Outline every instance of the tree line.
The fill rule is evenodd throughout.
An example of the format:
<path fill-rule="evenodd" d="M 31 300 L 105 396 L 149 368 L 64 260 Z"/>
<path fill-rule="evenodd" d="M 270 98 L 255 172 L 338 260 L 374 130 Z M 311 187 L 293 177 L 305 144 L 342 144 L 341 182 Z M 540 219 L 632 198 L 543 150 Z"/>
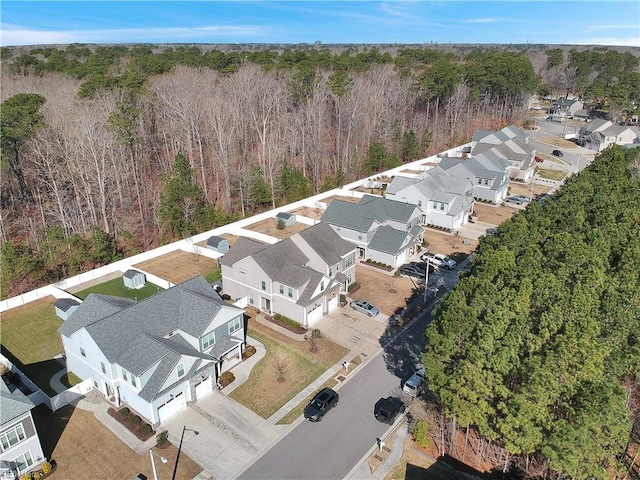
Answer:
<path fill-rule="evenodd" d="M 541 87 L 542 75 L 532 53 L 474 48 L 459 54 L 426 48 L 401 48 L 393 55 L 375 48 L 349 49 L 336 53 L 324 48 L 234 51 L 206 50 L 196 46 L 97 46 L 71 45 L 64 48 L 2 49 L 2 158 L 0 238 L 40 254 L 48 228 L 59 228 L 64 238 L 89 237 L 94 228 L 100 229 L 116 246 L 117 255 L 129 255 L 163 243 L 317 193 L 467 141 L 479 129 L 493 129 L 521 121 L 527 97 Z M 196 216 L 193 202 L 180 206 L 185 222 L 168 225 L 160 210 L 162 195 L 170 198 L 168 178 L 179 155 L 188 161 L 199 193 L 196 203 L 205 205 Z M 16 284 L 26 288 L 58 280 L 59 268 L 50 268 L 46 280 L 35 274 L 2 289 L 3 296 L 19 293 Z M 629 68 L 624 61 L 618 69 Z"/>
<path fill-rule="evenodd" d="M 599 155 L 591 166 L 568 180 L 561 190 L 545 202 L 536 202 L 501 225 L 497 234 L 484 238 L 469 269 L 437 308 L 435 319 L 426 331 L 427 345 L 423 358 L 429 390 L 435 395 L 444 415 L 439 438 L 444 453 L 451 445 L 446 439 L 458 429 L 475 429 L 484 440 L 502 448 L 504 467 L 518 469 L 527 478 L 626 478 L 628 467 L 626 454 L 631 445 L 640 441 L 640 394 L 638 387 L 640 364 L 640 148 L 625 150 L 615 145 Z"/>

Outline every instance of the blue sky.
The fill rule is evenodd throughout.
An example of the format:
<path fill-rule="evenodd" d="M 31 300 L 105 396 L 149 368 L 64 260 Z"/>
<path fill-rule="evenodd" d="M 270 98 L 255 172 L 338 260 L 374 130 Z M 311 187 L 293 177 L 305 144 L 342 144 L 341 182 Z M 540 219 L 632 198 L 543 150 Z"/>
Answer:
<path fill-rule="evenodd" d="M 42 1 L 38 2 L 2 0 L 0 4 L 1 22 L 0 42 L 1 46 L 82 43 L 311 43 L 318 41 L 325 43 L 484 43 L 583 44 L 640 46 L 640 4 L 639 0 L 619 1 L 546 1 L 447 1 L 393 0 L 383 1 L 121 1 Z"/>

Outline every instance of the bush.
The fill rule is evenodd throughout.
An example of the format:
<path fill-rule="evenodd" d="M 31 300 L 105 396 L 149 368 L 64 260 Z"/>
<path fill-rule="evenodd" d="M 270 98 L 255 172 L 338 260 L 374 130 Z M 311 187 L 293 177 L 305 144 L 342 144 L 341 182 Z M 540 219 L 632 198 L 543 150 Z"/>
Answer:
<path fill-rule="evenodd" d="M 346 304 L 347 300 L 346 299 L 346 295 L 342 294 L 340 294 L 340 296 L 339 300 L 341 304 Z"/>
<path fill-rule="evenodd" d="M 256 349 L 254 346 L 250 345 L 248 345 L 245 349 L 244 354 L 245 358 L 248 358 L 252 356 L 256 353 Z"/>
<path fill-rule="evenodd" d="M 427 422 L 423 420 L 419 420 L 413 434 L 414 438 L 416 442 L 420 447 L 425 448 L 429 445 L 430 441 L 428 426 Z"/>
<path fill-rule="evenodd" d="M 141 431 L 143 434 L 147 434 L 151 433 L 152 429 L 150 425 L 146 423 L 141 426 Z"/>
<path fill-rule="evenodd" d="M 135 415 L 131 420 L 133 424 L 140 424 L 142 420 L 138 415 Z"/>
<path fill-rule="evenodd" d="M 276 320 L 287 325 L 296 329 L 300 329 L 304 328 L 300 323 L 296 321 L 284 316 L 280 314 L 276 314 L 275 317 Z"/>
<path fill-rule="evenodd" d="M 48 474 L 51 470 L 52 468 L 51 464 L 47 461 L 45 461 L 42 465 L 42 470 L 44 474 Z"/>
<path fill-rule="evenodd" d="M 317 339 L 320 338 L 321 338 L 321 331 L 317 328 L 316 328 L 312 330 L 312 337 Z"/>
<path fill-rule="evenodd" d="M 159 446 L 164 444 L 165 443 L 166 443 L 168 436 L 168 431 L 165 430 L 157 435 L 156 438 L 156 444 Z"/>
<path fill-rule="evenodd" d="M 352 282 L 348 287 L 348 292 L 350 292 L 356 288 L 360 286 L 359 285 L 357 282 Z"/>
<path fill-rule="evenodd" d="M 126 417 L 130 415 L 130 410 L 128 407 L 124 407 L 118 411 L 119 415 L 123 417 Z"/>
<path fill-rule="evenodd" d="M 223 387 L 228 385 L 234 381 L 235 377 L 233 373 L 229 371 L 226 371 L 221 374 L 219 378 L 219 382 Z"/>
<path fill-rule="evenodd" d="M 278 230 L 283 230 L 285 227 L 285 223 L 283 219 L 278 219 L 277 222 L 276 226 Z"/>

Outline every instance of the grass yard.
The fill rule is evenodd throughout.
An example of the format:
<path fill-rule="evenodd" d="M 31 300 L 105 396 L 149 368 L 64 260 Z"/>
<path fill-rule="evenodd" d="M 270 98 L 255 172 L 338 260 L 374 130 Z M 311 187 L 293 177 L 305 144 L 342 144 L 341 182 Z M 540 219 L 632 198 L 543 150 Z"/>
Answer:
<path fill-rule="evenodd" d="M 171 253 L 163 255 L 136 265 L 137 268 L 149 272 L 174 284 L 179 284 L 198 275 L 203 275 L 210 284 L 221 278 L 221 272 L 218 266 L 217 260 L 211 258 L 182 251 L 176 251 Z"/>
<path fill-rule="evenodd" d="M 566 177 L 567 172 L 563 170 L 548 169 L 542 168 L 538 168 L 537 173 L 539 177 L 548 179 L 553 180 L 560 181 Z"/>
<path fill-rule="evenodd" d="M 122 277 L 119 277 L 90 287 L 76 293 L 76 296 L 84 300 L 90 293 L 94 293 L 110 295 L 127 298 L 134 300 L 140 301 L 162 291 L 162 288 L 152 283 L 147 283 L 142 289 L 131 289 L 125 286 Z"/>
<path fill-rule="evenodd" d="M 50 377 L 64 368 L 60 361 L 54 359 L 55 356 L 64 353 L 61 338 L 57 331 L 63 321 L 56 315 L 54 306 L 55 298 L 47 296 L 47 298 L 24 306 L 7 311 L 2 314 L 0 322 L 2 353 L 49 396 L 57 394 L 49 385 Z"/>
<path fill-rule="evenodd" d="M 310 352 L 308 343 L 295 340 L 255 321 L 250 318 L 248 328 L 248 334 L 265 345 L 266 349 L 266 356 L 260 360 L 252 370 L 248 380 L 228 396 L 241 403 L 264 418 L 268 418 L 324 372 L 328 368 L 338 362 L 349 350 L 324 338 L 318 340 L 318 351 L 314 353 Z M 277 380 L 278 374 L 273 366 L 274 360 L 280 356 L 288 361 L 288 371 L 284 375 L 285 381 L 280 384 Z"/>
<path fill-rule="evenodd" d="M 146 478 L 153 479 L 149 453 L 138 455 L 100 422 L 91 411 L 84 410 L 67 405 L 53 413 L 42 404 L 32 411 L 43 449 L 46 457 L 55 459 L 58 467 L 51 478 L 60 479 L 84 478 L 97 479 L 132 479 L 141 472 Z M 203 469 L 182 452 L 176 469 L 177 448 L 168 442 L 162 448 L 154 447 L 154 452 L 169 459 L 167 464 L 156 461 L 157 477 L 163 479 L 190 480 L 197 476 Z"/>

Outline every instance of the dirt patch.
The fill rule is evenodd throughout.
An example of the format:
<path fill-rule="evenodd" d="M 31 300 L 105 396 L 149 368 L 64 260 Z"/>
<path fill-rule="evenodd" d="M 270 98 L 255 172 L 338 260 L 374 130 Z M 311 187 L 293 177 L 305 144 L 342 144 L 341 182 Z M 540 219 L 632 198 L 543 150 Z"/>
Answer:
<path fill-rule="evenodd" d="M 346 202 L 355 203 L 359 203 L 361 199 L 360 197 L 342 196 L 332 196 L 325 199 L 324 198 L 324 203 L 328 205 L 332 201 L 338 199 L 336 200 L 341 200 Z"/>
<path fill-rule="evenodd" d="M 493 225 L 498 225 L 510 218 L 517 209 L 509 206 L 497 206 L 488 204 L 476 203 L 474 206 L 474 218 L 478 221 L 484 222 Z"/>
<path fill-rule="evenodd" d="M 428 244 L 428 251 L 432 253 L 441 253 L 449 256 L 454 259 L 459 263 L 476 249 L 478 241 L 474 239 L 470 239 L 453 233 L 445 232 L 430 228 L 424 228 L 424 238 Z"/>
<path fill-rule="evenodd" d="M 275 218 L 270 218 L 245 227 L 247 229 L 275 237 L 279 239 L 286 239 L 294 234 L 309 228 L 309 225 L 301 223 L 297 223 L 286 227 L 281 230 L 277 228 L 277 223 Z"/>
<path fill-rule="evenodd" d="M 133 478 L 141 472 L 148 478 L 153 478 L 149 454 L 138 455 L 119 439 L 99 421 L 95 417 L 92 412 L 67 406 L 53 413 L 41 404 L 32 411 L 43 449 L 46 457 L 54 459 L 57 463 L 55 478 L 103 478 L 124 479 Z M 172 478 L 178 451 L 175 446 L 167 442 L 167 447 L 162 449 L 161 455 L 168 459 L 168 463 L 156 462 L 158 478 Z M 193 479 L 203 469 L 183 452 L 181 452 L 174 478 L 184 480 Z"/>
<path fill-rule="evenodd" d="M 572 148 L 576 146 L 576 144 L 561 137 L 551 136 L 544 136 L 537 139 L 537 141 L 550 145 L 566 148 Z"/>
<path fill-rule="evenodd" d="M 305 206 L 294 210 L 290 213 L 301 216 L 317 220 L 321 220 L 320 219 L 325 211 L 323 208 L 315 207 L 309 207 Z"/>
<path fill-rule="evenodd" d="M 551 190 L 551 186 L 534 184 L 533 186 L 517 182 L 510 182 L 509 187 L 509 195 L 525 195 L 533 198 L 534 199 L 542 195 L 547 194 Z"/>
<path fill-rule="evenodd" d="M 356 269 L 356 281 L 361 287 L 358 291 L 354 293 L 352 298 L 363 299 L 368 301 L 374 305 L 383 313 L 390 316 L 394 314 L 398 308 L 404 308 L 409 300 L 416 292 L 414 284 L 409 277 L 395 276 L 389 275 L 357 264 Z"/>
<path fill-rule="evenodd" d="M 201 275 L 206 276 L 217 270 L 218 266 L 216 260 L 204 256 L 182 251 L 175 251 L 135 265 L 136 267 L 162 278 L 175 284 L 179 284 L 196 276 Z"/>

